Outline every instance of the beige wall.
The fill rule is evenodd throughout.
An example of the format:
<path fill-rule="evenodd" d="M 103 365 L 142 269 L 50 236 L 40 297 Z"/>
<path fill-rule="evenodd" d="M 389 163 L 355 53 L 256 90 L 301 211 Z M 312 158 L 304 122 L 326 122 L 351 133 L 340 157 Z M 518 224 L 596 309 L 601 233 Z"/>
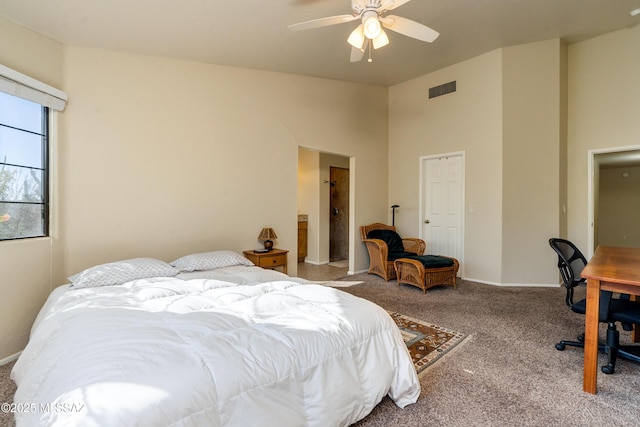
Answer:
<path fill-rule="evenodd" d="M 60 89 L 63 81 L 63 44 L 9 22 L 0 17 L 0 62 L 4 65 L 56 88 Z"/>
<path fill-rule="evenodd" d="M 616 246 L 640 247 L 640 227 L 639 223 L 640 213 L 640 167 L 615 167 L 611 168 L 600 168 L 599 179 L 598 222 L 598 232 L 596 236 L 596 242 L 601 245 Z"/>
<path fill-rule="evenodd" d="M 65 53 L 65 85 L 70 101 L 62 123 L 66 133 L 61 153 L 61 229 L 65 244 L 62 262 L 67 275 L 97 263 L 143 255 L 168 260 L 192 252 L 226 248 L 238 251 L 261 246 L 256 237 L 263 226 L 272 226 L 278 233 L 277 247 L 290 249 L 290 273 L 295 274 L 298 202 L 297 187 L 299 146 L 351 156 L 362 163 L 359 189 L 365 192 L 386 182 L 386 174 L 381 176 L 370 165 L 387 159 L 387 90 L 383 88 L 298 76 L 133 55 L 99 50 L 68 47 Z M 384 200 L 360 199 L 355 215 L 384 204 Z M 355 255 L 361 265 L 365 263 L 363 248 L 357 248 Z M 54 277 L 54 283 L 62 283 L 64 277 Z"/>
<path fill-rule="evenodd" d="M 568 237 L 581 247 L 588 257 L 588 238 L 590 225 L 588 221 L 588 164 L 589 150 L 599 150 L 640 145 L 640 78 L 640 25 L 614 32 L 573 45 L 569 46 L 568 77 L 569 88 L 568 129 Z"/>
<path fill-rule="evenodd" d="M 421 220 L 419 216 L 420 157 L 464 151 L 465 161 L 465 198 L 463 275 L 468 279 L 487 283 L 545 285 L 557 283 L 557 274 L 547 240 L 560 232 L 560 147 L 564 140 L 564 131 L 560 121 L 563 116 L 563 47 L 558 39 L 497 50 L 390 88 L 389 202 L 401 205 L 396 215 L 396 224 L 403 235 L 419 236 Z M 457 92 L 429 100 L 427 95 L 429 87 L 457 80 Z"/>
<path fill-rule="evenodd" d="M 465 190 L 465 205 L 468 211 L 465 215 L 464 265 L 465 277 L 500 284 L 501 276 L 502 164 L 502 51 L 495 51 L 390 88 L 389 99 L 389 202 L 384 217 L 391 223 L 391 203 L 401 205 L 396 212 L 395 222 L 401 235 L 419 237 L 421 221 L 419 217 L 420 170 L 419 157 L 456 152 L 464 152 L 466 169 Z M 457 92 L 432 99 L 428 99 L 428 88 L 456 80 Z M 474 206 L 473 213 L 468 212 L 470 206 Z"/>
<path fill-rule="evenodd" d="M 560 149 L 566 137 L 561 131 L 562 64 L 563 46 L 558 39 L 516 46 L 503 49 L 503 158 L 502 251 L 502 284 L 546 284 L 557 283 L 558 271 L 555 265 L 555 257 L 548 244 L 548 238 L 560 236 Z"/>
<path fill-rule="evenodd" d="M 52 238 L 0 242 L 0 295 L 0 361 L 22 350 L 27 341 L 32 322 L 52 288 L 51 272 L 53 267 L 52 262 L 52 248 L 57 243 Z M 38 79 L 52 86 L 62 89 L 63 63 L 63 48 L 61 44 L 8 22 L 0 18 L 0 63 L 22 73 Z M 54 117 L 50 135 L 53 145 L 58 138 Z"/>
<path fill-rule="evenodd" d="M 51 282 L 51 239 L 47 238 L 34 239 L 0 242 L 0 266 L 2 273 L 0 284 L 0 291 L 2 295 L 0 302 L 0 361 L 21 351 L 27 343 L 32 324 L 38 312 L 52 289 Z"/>
<path fill-rule="evenodd" d="M 320 212 L 320 152 L 313 150 L 308 150 L 305 148 L 300 148 L 298 152 L 298 214 L 307 215 L 308 219 L 307 226 L 307 255 L 304 259 L 311 263 L 317 263 L 318 257 L 318 233 L 320 220 L 319 216 Z"/>
<path fill-rule="evenodd" d="M 304 262 L 317 264 L 319 257 L 319 237 L 318 233 L 320 220 L 320 193 L 321 185 L 319 165 L 319 161 L 320 153 L 315 150 L 311 150 L 300 148 L 298 160 L 298 213 L 308 215 L 307 246 L 307 255 Z"/>

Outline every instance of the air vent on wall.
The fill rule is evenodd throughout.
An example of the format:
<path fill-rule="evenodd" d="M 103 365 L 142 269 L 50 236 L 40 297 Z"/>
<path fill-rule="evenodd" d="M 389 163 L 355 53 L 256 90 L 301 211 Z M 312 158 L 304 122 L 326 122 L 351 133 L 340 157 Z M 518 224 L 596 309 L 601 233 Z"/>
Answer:
<path fill-rule="evenodd" d="M 436 86 L 429 89 L 429 99 L 444 95 L 449 93 L 456 92 L 456 80 L 451 82 Z"/>

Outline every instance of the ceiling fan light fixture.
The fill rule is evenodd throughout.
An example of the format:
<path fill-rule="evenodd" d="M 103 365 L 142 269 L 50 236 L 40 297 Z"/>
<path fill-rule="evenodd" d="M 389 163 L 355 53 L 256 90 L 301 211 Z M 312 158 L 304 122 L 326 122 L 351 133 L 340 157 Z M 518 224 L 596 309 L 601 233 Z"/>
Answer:
<path fill-rule="evenodd" d="M 369 53 L 368 62 L 372 61 L 371 55 L 373 49 L 378 49 L 387 45 L 390 41 L 387 34 L 383 28 L 422 41 L 431 43 L 439 36 L 438 32 L 418 22 L 397 15 L 387 15 L 387 13 L 409 2 L 411 0 L 351 0 L 352 14 L 337 15 L 310 20 L 287 26 L 290 30 L 295 31 L 341 24 L 354 21 L 360 21 L 358 27 L 353 30 L 347 38 L 347 42 L 351 45 L 350 62 L 356 62 L 361 61 L 368 47 Z"/>
<path fill-rule="evenodd" d="M 363 31 L 365 36 L 370 39 L 375 39 L 380 34 L 381 30 L 381 24 L 378 18 L 378 14 L 374 11 L 368 11 L 363 14 L 362 23 L 363 21 Z"/>
<path fill-rule="evenodd" d="M 380 33 L 377 37 L 372 40 L 373 44 L 373 48 L 376 49 L 383 47 L 389 44 L 389 40 L 387 35 L 385 31 L 381 29 Z"/>
<path fill-rule="evenodd" d="M 357 49 L 362 50 L 364 46 L 365 40 L 365 36 L 363 32 L 362 24 L 352 31 L 347 40 L 350 45 Z"/>

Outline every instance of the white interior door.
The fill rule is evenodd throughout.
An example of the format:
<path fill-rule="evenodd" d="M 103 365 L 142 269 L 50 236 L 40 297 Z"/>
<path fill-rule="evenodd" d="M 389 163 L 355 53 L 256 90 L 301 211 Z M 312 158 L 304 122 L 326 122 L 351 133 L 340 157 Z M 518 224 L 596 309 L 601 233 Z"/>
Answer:
<path fill-rule="evenodd" d="M 462 153 L 423 158 L 421 162 L 422 190 L 421 199 L 421 237 L 427 244 L 426 254 L 444 255 L 456 258 L 462 265 L 463 247 L 463 235 L 464 165 Z"/>

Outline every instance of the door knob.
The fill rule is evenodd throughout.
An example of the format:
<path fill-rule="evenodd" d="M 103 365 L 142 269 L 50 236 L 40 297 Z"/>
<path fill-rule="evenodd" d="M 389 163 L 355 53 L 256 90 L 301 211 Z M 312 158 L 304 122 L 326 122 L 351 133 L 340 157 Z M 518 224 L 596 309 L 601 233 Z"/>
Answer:
<path fill-rule="evenodd" d="M 424 221 L 425 224 L 429 224 L 430 223 L 430 219 L 429 221 L 428 219 Z"/>
<path fill-rule="evenodd" d="M 332 214 L 335 216 L 337 216 L 339 213 L 339 209 L 337 208 L 333 208 L 332 210 Z"/>

